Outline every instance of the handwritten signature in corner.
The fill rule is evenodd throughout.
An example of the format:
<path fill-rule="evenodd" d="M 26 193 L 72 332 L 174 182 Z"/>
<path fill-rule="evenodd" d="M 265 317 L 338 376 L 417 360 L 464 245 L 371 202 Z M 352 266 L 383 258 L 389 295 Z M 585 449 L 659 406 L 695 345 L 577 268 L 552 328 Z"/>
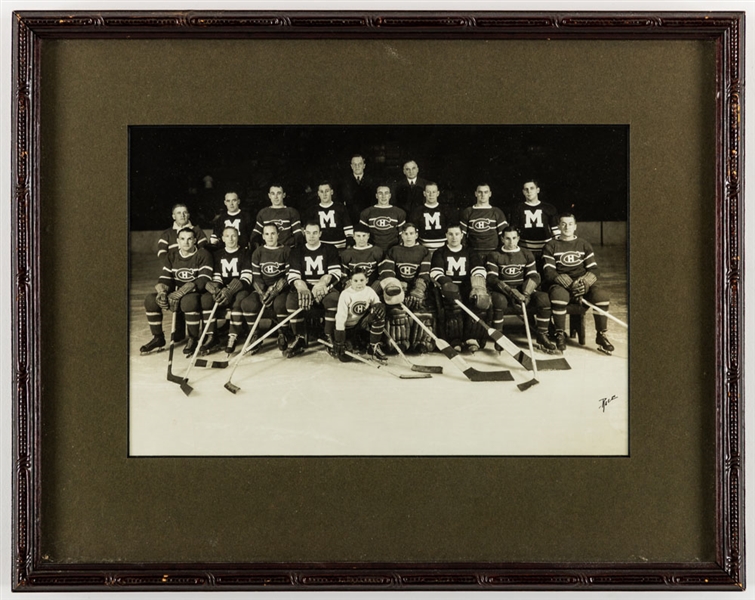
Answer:
<path fill-rule="evenodd" d="M 609 398 L 603 398 L 599 400 L 599 408 L 603 411 L 601 412 L 605 412 L 606 408 L 607 405 L 618 398 L 618 396 L 617 395 L 613 395 Z"/>

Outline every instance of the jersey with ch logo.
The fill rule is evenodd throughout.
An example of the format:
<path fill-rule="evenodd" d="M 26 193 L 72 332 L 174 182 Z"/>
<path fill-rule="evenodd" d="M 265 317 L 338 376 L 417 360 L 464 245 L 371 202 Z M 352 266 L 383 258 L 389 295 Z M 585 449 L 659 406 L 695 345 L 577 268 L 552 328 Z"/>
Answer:
<path fill-rule="evenodd" d="M 406 218 L 406 212 L 402 209 L 391 205 L 383 207 L 375 205 L 364 210 L 360 216 L 360 223 L 370 230 L 370 239 L 373 245 L 377 246 L 386 251 L 391 247 L 397 244 L 399 240 L 399 230 L 404 225 Z"/>
<path fill-rule="evenodd" d="M 345 276 L 349 277 L 354 273 L 356 269 L 361 269 L 365 274 L 368 280 L 368 284 L 372 284 L 378 277 L 378 267 L 383 259 L 384 254 L 381 248 L 370 244 L 364 248 L 351 247 L 343 249 L 340 253 L 343 270 Z"/>
<path fill-rule="evenodd" d="M 279 279 L 286 276 L 288 259 L 291 249 L 289 246 L 279 246 L 273 248 L 266 246 L 261 246 L 256 249 L 252 255 L 251 265 L 253 281 L 261 281 L 265 287 L 272 285 Z"/>
<path fill-rule="evenodd" d="M 411 283 L 418 277 L 424 276 L 426 279 L 429 274 L 430 266 L 430 251 L 425 247 L 416 243 L 414 246 L 408 247 L 401 245 L 395 246 L 388 250 L 385 258 L 380 266 L 380 278 L 391 277 L 395 277 L 407 283 Z"/>
<path fill-rule="evenodd" d="M 522 285 L 525 279 L 530 278 L 534 280 L 536 284 L 540 282 L 540 277 L 536 269 L 536 263 L 534 255 L 527 250 L 519 248 L 513 251 L 502 250 L 487 254 L 486 270 L 489 278 L 494 277 L 504 282 L 511 287 L 517 288 Z"/>
<path fill-rule="evenodd" d="M 211 255 L 206 249 L 198 248 L 188 256 L 183 256 L 178 249 L 173 249 L 162 255 L 162 265 L 160 274 L 157 281 L 166 285 L 171 289 L 180 287 L 186 283 L 194 282 L 198 290 L 203 290 L 205 284 L 211 280 L 213 273 L 213 260 Z"/>
<path fill-rule="evenodd" d="M 583 276 L 588 270 L 598 275 L 598 267 L 591 244 L 585 240 L 576 237 L 570 241 L 558 240 L 552 240 L 545 245 L 543 251 L 544 264 L 543 269 L 543 276 L 546 281 L 552 281 L 559 274 L 565 274 L 574 279 Z"/>
<path fill-rule="evenodd" d="M 484 252 L 495 250 L 499 245 L 499 239 L 508 223 L 502 210 L 496 207 L 487 207 L 471 206 L 464 209 L 460 215 L 460 223 L 462 232 L 465 236 L 468 244 L 471 249 Z"/>

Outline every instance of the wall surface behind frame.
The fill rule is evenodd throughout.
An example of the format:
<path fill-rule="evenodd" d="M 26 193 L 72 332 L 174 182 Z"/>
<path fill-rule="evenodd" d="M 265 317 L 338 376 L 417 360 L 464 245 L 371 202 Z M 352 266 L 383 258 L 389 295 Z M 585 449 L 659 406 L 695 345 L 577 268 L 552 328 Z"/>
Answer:
<path fill-rule="evenodd" d="M 714 355 L 706 339 L 714 324 L 712 284 L 714 261 L 714 229 L 714 46 L 708 42 L 294 41 L 44 41 L 42 54 L 43 332 L 44 349 L 42 547 L 50 562 L 197 561 L 678 561 L 714 559 Z M 630 458 L 298 459 L 127 459 L 127 128 L 128 124 L 385 123 L 629 123 L 631 146 L 630 251 L 631 388 Z"/>

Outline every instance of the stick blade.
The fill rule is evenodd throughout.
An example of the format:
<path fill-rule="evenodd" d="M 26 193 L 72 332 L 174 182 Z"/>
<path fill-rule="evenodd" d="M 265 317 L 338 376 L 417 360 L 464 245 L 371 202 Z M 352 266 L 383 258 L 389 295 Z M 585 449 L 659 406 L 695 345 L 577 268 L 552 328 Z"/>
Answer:
<path fill-rule="evenodd" d="M 184 379 L 171 373 L 168 373 L 167 378 L 168 381 L 178 384 L 182 384 L 183 380 Z"/>
<path fill-rule="evenodd" d="M 415 373 L 411 374 L 401 374 L 398 376 L 402 379 L 425 379 L 430 378 L 433 376 L 429 373 Z"/>
<path fill-rule="evenodd" d="M 421 373 L 439 374 L 443 374 L 443 366 L 420 365 L 414 364 L 413 365 L 410 370 Z"/>
<path fill-rule="evenodd" d="M 235 394 L 241 389 L 237 386 L 228 381 L 223 387 L 232 393 Z"/>
<path fill-rule="evenodd" d="M 521 366 L 527 370 L 532 371 L 533 369 L 533 365 L 531 357 L 522 351 L 520 351 L 514 358 L 519 362 Z M 540 364 L 538 361 L 538 369 Z"/>
<path fill-rule="evenodd" d="M 565 358 L 558 358 L 560 359 L 537 360 L 537 366 L 538 370 L 546 371 L 559 370 L 571 370 L 571 367 Z"/>
<path fill-rule="evenodd" d="M 180 386 L 185 395 L 189 396 L 193 390 L 193 388 L 188 384 L 188 380 L 184 378 L 181 382 Z"/>
<path fill-rule="evenodd" d="M 535 385 L 539 384 L 539 381 L 534 378 L 530 380 L 517 385 L 518 389 L 522 391 L 524 391 Z"/>
<path fill-rule="evenodd" d="M 495 381 L 515 381 L 509 370 L 485 371 L 480 371 L 472 367 L 470 367 L 463 372 L 472 382 Z"/>
<path fill-rule="evenodd" d="M 221 369 L 226 368 L 229 364 L 227 360 L 211 361 L 204 359 L 198 359 L 194 362 L 196 367 L 208 367 L 217 369 Z"/>

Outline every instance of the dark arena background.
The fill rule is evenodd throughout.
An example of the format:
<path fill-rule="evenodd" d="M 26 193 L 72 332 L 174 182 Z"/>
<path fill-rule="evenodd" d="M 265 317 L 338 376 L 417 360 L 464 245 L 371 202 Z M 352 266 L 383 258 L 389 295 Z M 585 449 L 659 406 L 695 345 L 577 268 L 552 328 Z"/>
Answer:
<path fill-rule="evenodd" d="M 586 345 L 569 338 L 565 354 L 571 370 L 537 372 L 538 384 L 522 392 L 515 385 L 533 376 L 505 353 L 498 353 L 490 341 L 483 351 L 463 357 L 479 370 L 510 369 L 515 382 L 471 382 L 440 353 L 409 357 L 418 364 L 443 365 L 443 373 L 421 380 L 402 379 L 360 363 L 338 363 L 314 342 L 301 357 L 285 359 L 271 338 L 257 355 L 243 358 L 232 379 L 241 389 L 235 396 L 224 388 L 231 369 L 192 369 L 190 377 L 194 391 L 188 396 L 166 379 L 167 351 L 140 357 L 139 347 L 151 338 L 142 301 L 154 287 L 160 267 L 156 254 L 158 235 L 172 224 L 171 207 L 178 202 L 188 205 L 192 223 L 209 231 L 228 191 L 236 191 L 252 216 L 269 204 L 267 193 L 270 183 L 283 185 L 287 205 L 300 209 L 317 202 L 316 185 L 325 180 L 335 185 L 337 201 L 338 182 L 350 175 L 349 161 L 355 153 L 365 157 L 367 177 L 390 184 L 402 176 L 402 164 L 411 159 L 419 165 L 419 176 L 439 184 L 441 203 L 460 209 L 475 203 L 474 187 L 485 182 L 493 189 L 491 203 L 509 214 L 509 207 L 523 200 L 522 184 L 533 178 L 540 183 L 540 199 L 577 216 L 578 235 L 593 243 L 603 285 L 611 295 L 611 313 L 627 323 L 627 257 L 629 189 L 629 128 L 623 125 L 517 126 L 466 125 L 266 126 L 133 126 L 129 128 L 130 310 L 130 455 L 628 455 L 628 330 L 609 320 L 609 336 L 616 349 L 611 357 L 597 351 L 591 310 L 586 315 Z M 507 317 L 503 332 L 524 350 L 528 347 L 521 318 Z M 181 376 L 189 364 L 178 345 L 173 370 Z M 389 367 L 396 372 L 410 372 L 398 356 L 390 356 Z M 171 320 L 166 314 L 163 325 L 167 336 Z M 535 351 L 538 360 L 550 358 Z M 210 358 L 225 359 L 223 352 Z"/>

